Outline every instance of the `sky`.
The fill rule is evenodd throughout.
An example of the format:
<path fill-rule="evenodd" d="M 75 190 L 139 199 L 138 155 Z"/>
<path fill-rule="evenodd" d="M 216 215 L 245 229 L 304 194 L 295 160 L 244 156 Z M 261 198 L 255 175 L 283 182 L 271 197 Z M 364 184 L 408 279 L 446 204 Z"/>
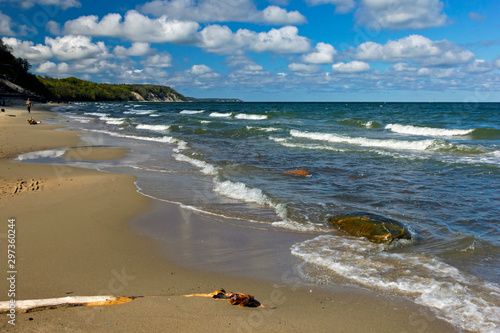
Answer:
<path fill-rule="evenodd" d="M 11 46 L 15 55 L 29 60 L 32 73 L 60 78 L 72 76 L 100 83 L 144 83 L 170 86 L 185 96 L 201 98 L 239 98 L 245 101 L 339 101 L 492 102 L 500 102 L 500 2 L 496 0 L 459 1 L 455 0 L 157 0 L 150 1 L 40 0 L 0 0 L 0 36 L 4 43 Z"/>

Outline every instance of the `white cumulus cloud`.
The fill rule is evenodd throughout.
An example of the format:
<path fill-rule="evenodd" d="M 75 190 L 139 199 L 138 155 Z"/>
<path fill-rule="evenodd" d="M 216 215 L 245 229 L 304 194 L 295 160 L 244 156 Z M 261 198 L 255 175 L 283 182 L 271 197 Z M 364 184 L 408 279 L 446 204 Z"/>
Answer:
<path fill-rule="evenodd" d="M 185 85 L 194 86 L 202 89 L 206 89 L 215 87 L 219 87 L 224 84 L 220 81 L 221 75 L 213 70 L 213 69 L 203 64 L 199 64 L 191 66 L 191 68 L 183 72 L 178 73 L 174 74 L 175 79 L 177 83 L 181 83 Z"/>
<path fill-rule="evenodd" d="M 334 56 L 338 53 L 333 46 L 329 44 L 320 42 L 316 45 L 315 52 L 310 53 L 302 56 L 302 61 L 306 63 L 317 64 L 326 64 L 334 62 Z"/>
<path fill-rule="evenodd" d="M 0 34 L 6 36 L 10 36 L 15 35 L 14 31 L 12 29 L 12 23 L 11 18 L 7 15 L 3 14 L 0 10 Z"/>
<path fill-rule="evenodd" d="M 257 15 L 256 21 L 259 22 L 277 25 L 283 25 L 300 24 L 305 22 L 306 18 L 301 14 L 297 11 L 289 12 L 281 7 L 275 6 L 269 6 Z"/>
<path fill-rule="evenodd" d="M 332 65 L 332 71 L 340 73 L 355 73 L 366 72 L 370 70 L 370 66 L 368 63 L 360 61 L 353 61 L 346 63 L 342 62 L 336 63 Z"/>
<path fill-rule="evenodd" d="M 200 32 L 201 38 L 200 47 L 210 52 L 218 54 L 229 54 L 237 52 L 235 51 L 247 50 L 259 53 L 268 52 L 279 54 L 290 54 L 303 53 L 309 51 L 310 47 L 310 43 L 308 38 L 298 35 L 298 28 L 291 26 L 286 26 L 279 29 L 272 29 L 267 32 L 261 32 L 259 33 L 245 29 L 240 29 L 234 34 L 227 26 L 211 25 L 206 27 Z"/>
<path fill-rule="evenodd" d="M 226 58 L 226 64 L 233 70 L 233 74 L 240 75 L 258 75 L 265 74 L 263 66 L 256 64 L 253 60 L 242 54 L 236 55 L 231 55 Z"/>
<path fill-rule="evenodd" d="M 51 20 L 52 21 L 47 22 L 46 27 L 45 27 L 47 31 L 54 35 L 59 35 L 60 33 L 60 24 L 56 22 Z"/>
<path fill-rule="evenodd" d="M 356 20 L 358 25 L 366 25 L 373 30 L 392 29 L 396 30 L 411 29 L 423 29 L 445 25 L 448 17 L 442 12 L 444 4 L 439 0 L 361 0 L 358 8 L 355 14 Z"/>
<path fill-rule="evenodd" d="M 67 21 L 64 25 L 64 32 L 67 34 L 83 35 L 98 36 L 103 36 L 118 37 L 123 34 L 122 17 L 120 14 L 111 13 L 106 15 L 99 21 L 99 17 L 95 15 L 83 16 L 73 20 Z"/>
<path fill-rule="evenodd" d="M 471 63 L 466 65 L 463 69 L 465 72 L 472 73 L 484 73 L 492 71 L 494 66 L 491 62 L 486 61 L 482 59 L 477 59 Z"/>
<path fill-rule="evenodd" d="M 161 53 L 149 56 L 146 60 L 142 61 L 141 62 L 142 65 L 146 67 L 153 67 L 160 68 L 171 67 L 172 65 L 172 55 L 167 52 L 161 52 Z"/>
<path fill-rule="evenodd" d="M 414 72 L 418 71 L 418 68 L 413 66 L 411 66 L 406 63 L 397 63 L 391 67 L 389 71 L 402 72 Z"/>
<path fill-rule="evenodd" d="M 427 66 L 454 66 L 470 62 L 474 59 L 474 54 L 468 50 L 464 50 L 459 46 L 449 41 L 444 40 L 440 41 L 433 41 L 426 37 L 419 35 L 412 35 L 395 41 L 389 41 L 384 45 L 373 42 L 366 42 L 358 46 L 355 50 L 354 56 L 357 60 L 389 62 L 412 61 Z"/>
<path fill-rule="evenodd" d="M 195 75 L 201 75 L 213 72 L 213 70 L 209 67 L 203 64 L 199 65 L 193 65 L 190 70 L 188 70 L 189 73 Z"/>
<path fill-rule="evenodd" d="M 289 69 L 289 70 L 297 73 L 304 74 L 313 74 L 317 73 L 321 71 L 321 67 L 319 65 L 309 64 L 296 63 L 292 63 L 288 65 Z"/>
<path fill-rule="evenodd" d="M 122 72 L 125 68 L 123 64 L 118 64 L 114 62 L 111 62 L 105 59 L 95 59 L 89 58 L 87 59 L 79 59 L 71 62 L 69 70 L 70 72 L 98 74 L 111 73 Z"/>
<path fill-rule="evenodd" d="M 30 32 L 36 32 L 36 28 L 32 27 L 31 28 L 25 25 L 21 25 L 12 20 L 12 18 L 0 11 L 0 35 L 7 36 L 22 36 L 27 34 Z"/>
<path fill-rule="evenodd" d="M 142 56 L 151 54 L 151 53 L 155 51 L 151 48 L 149 43 L 139 42 L 134 42 L 130 48 L 126 48 L 120 45 L 116 46 L 113 51 L 115 55 L 122 56 Z"/>
<path fill-rule="evenodd" d="M 281 54 L 294 53 L 303 53 L 309 51 L 310 45 L 308 38 L 298 35 L 298 29 L 293 26 L 286 26 L 279 29 L 273 29 L 268 32 L 263 32 L 256 34 L 253 31 L 251 34 L 253 38 L 249 46 L 249 49 L 256 52 L 269 52 Z"/>
<path fill-rule="evenodd" d="M 211 25 L 204 28 L 200 33 L 201 41 L 199 46 L 211 53 L 222 54 L 229 54 L 240 48 L 249 42 L 247 42 L 242 40 L 241 35 L 237 34 L 233 34 L 230 28 L 226 26 L 216 25 Z"/>
<path fill-rule="evenodd" d="M 297 11 L 290 12 L 278 6 L 270 6 L 261 11 L 258 10 L 252 0 L 201 0 L 197 1 L 189 0 L 156 0 L 147 3 L 141 7 L 142 12 L 156 16 L 165 15 L 172 19 L 192 21 L 208 23 L 215 22 L 252 22 L 256 23 L 284 25 L 289 24 L 300 24 L 306 22 L 306 18 Z"/>
<path fill-rule="evenodd" d="M 44 45 L 38 44 L 35 45 L 32 41 L 22 41 L 16 38 L 3 37 L 2 40 L 5 44 L 10 46 L 13 50 L 15 56 L 27 59 L 31 63 L 35 64 L 43 62 L 53 56 L 52 52 L 50 47 Z"/>
<path fill-rule="evenodd" d="M 64 26 L 64 32 L 68 34 L 94 36 L 101 36 L 125 38 L 134 41 L 156 43 L 163 43 L 168 42 L 182 44 L 187 44 L 192 43 L 199 28 L 199 24 L 195 22 L 172 20 L 165 16 L 153 19 L 146 16 L 134 10 L 126 12 L 124 19 L 120 14 L 112 13 L 105 16 L 100 20 L 97 16 L 93 15 L 80 17 L 74 20 L 67 21 Z"/>
<path fill-rule="evenodd" d="M 48 61 L 41 63 L 34 71 L 38 73 L 54 75 L 60 76 L 59 75 L 68 73 L 69 67 L 68 63 L 63 62 L 56 64 L 52 62 Z"/>
<path fill-rule="evenodd" d="M 92 43 L 91 38 L 87 36 L 78 36 L 68 35 L 66 36 L 53 38 L 45 37 L 45 44 L 50 47 L 53 54 L 57 59 L 65 61 L 68 60 L 72 60 L 88 58 L 94 58 L 98 56 L 106 56 L 108 53 L 104 42 Z"/>

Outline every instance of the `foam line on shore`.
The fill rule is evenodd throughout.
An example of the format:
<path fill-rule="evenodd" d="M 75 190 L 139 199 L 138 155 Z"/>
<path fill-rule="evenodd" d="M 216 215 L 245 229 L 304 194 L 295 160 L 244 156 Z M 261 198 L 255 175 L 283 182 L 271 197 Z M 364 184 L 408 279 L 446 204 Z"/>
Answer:
<path fill-rule="evenodd" d="M 377 290 L 409 296 L 417 303 L 437 310 L 442 317 L 453 325 L 465 330 L 483 332 L 493 332 L 500 324 L 500 308 L 491 301 L 500 294 L 500 286 L 495 284 L 483 281 L 467 276 L 454 267 L 426 254 L 402 254 L 389 252 L 385 245 L 371 243 L 365 240 L 328 235 L 322 235 L 315 238 L 292 246 L 291 253 L 305 261 L 323 268 L 363 286 Z M 318 276 L 313 273 L 303 272 L 304 275 L 317 280 Z M 408 273 L 401 275 L 397 280 L 393 279 L 395 271 Z"/>

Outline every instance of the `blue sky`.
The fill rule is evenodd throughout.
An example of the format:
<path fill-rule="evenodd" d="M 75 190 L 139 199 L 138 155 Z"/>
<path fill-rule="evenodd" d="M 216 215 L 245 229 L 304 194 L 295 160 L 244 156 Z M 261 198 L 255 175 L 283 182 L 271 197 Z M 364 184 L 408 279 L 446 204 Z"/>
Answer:
<path fill-rule="evenodd" d="M 500 2 L 492 0 L 467 1 L 415 0 L 197 0 L 109 1 L 61 0 L 0 0 L 0 37 L 13 48 L 15 55 L 28 59 L 33 73 L 62 78 L 72 76 L 96 82 L 123 83 L 146 83 L 168 85 L 187 96 L 240 98 L 246 101 L 424 101 L 491 102 L 500 100 Z"/>

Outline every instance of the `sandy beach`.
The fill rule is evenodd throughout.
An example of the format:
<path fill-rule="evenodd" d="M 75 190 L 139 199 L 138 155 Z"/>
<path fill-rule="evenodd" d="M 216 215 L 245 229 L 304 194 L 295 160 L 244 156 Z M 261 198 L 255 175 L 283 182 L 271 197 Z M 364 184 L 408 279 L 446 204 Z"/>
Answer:
<path fill-rule="evenodd" d="M 454 328 L 427 309 L 400 297 L 387 296 L 355 288 L 339 287 L 335 290 L 295 283 L 284 275 L 279 283 L 233 276 L 195 267 L 185 267 L 163 256 L 164 247 L 150 235 L 142 234 L 140 224 L 160 217 L 171 222 L 157 232 L 168 233 L 182 226 L 183 210 L 176 205 L 157 202 L 137 192 L 134 176 L 108 173 L 59 165 L 24 163 L 12 160 L 17 154 L 48 149 L 71 147 L 65 154 L 67 159 L 95 160 L 124 158 L 127 149 L 120 147 L 88 147 L 80 140 L 78 132 L 64 130 L 43 121 L 57 115 L 49 111 L 50 106 L 35 104 L 30 115 L 24 108 L 7 107 L 0 117 L 0 258 L 4 272 L 7 276 L 7 231 L 9 218 L 15 220 L 16 240 L 15 267 L 16 271 L 15 300 L 77 296 L 113 295 L 118 296 L 140 296 L 131 302 L 118 305 L 51 309 L 29 313 L 16 313 L 14 326 L 9 323 L 10 318 L 5 314 L 0 315 L 0 331 L 39 332 L 182 332 L 187 331 L 236 332 L 456 332 Z M 251 294 L 265 306 L 261 308 L 245 308 L 231 305 L 226 301 L 199 297 L 187 298 L 182 295 L 197 293 L 209 293 L 219 288 Z M 200 215 L 190 214 L 191 228 L 203 226 L 205 234 L 217 233 L 216 222 Z M 5 278 L 0 281 L 0 301 L 9 301 L 9 283 Z M 214 262 L 224 262 L 224 251 L 216 251 Z M 245 267 L 245 262 L 236 262 L 241 256 L 232 256 L 230 264 Z M 263 250 L 264 268 L 273 266 Z M 26 120 L 31 116 L 42 123 L 30 126 Z M 236 227 L 226 226 L 221 233 L 232 234 Z M 248 255 L 258 256 L 256 248 L 250 248 Z M 259 231 L 248 230 L 256 239 Z M 221 238 L 208 238 L 212 242 L 221 242 Z M 191 233 L 188 237 L 202 237 Z"/>

